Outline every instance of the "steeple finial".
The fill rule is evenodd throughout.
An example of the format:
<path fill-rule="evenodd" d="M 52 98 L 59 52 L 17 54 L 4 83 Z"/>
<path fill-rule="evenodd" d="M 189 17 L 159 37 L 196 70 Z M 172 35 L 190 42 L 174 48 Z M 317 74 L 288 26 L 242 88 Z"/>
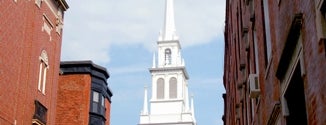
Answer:
<path fill-rule="evenodd" d="M 176 34 L 175 22 L 174 17 L 174 0 L 166 0 L 166 2 L 165 17 L 163 33 L 161 34 L 160 38 L 162 38 L 162 40 L 178 40 L 178 36 Z"/>

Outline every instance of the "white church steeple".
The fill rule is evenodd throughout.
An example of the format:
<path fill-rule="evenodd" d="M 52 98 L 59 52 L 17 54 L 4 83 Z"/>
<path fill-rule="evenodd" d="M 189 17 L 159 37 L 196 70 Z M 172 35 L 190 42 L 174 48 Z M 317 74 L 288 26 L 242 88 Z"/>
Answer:
<path fill-rule="evenodd" d="M 160 41 L 161 41 L 178 40 L 178 36 L 176 34 L 175 22 L 174 17 L 174 0 L 166 0 L 165 16 L 164 25 L 162 33 L 160 33 L 159 40 Z"/>
<path fill-rule="evenodd" d="M 163 29 L 159 36 L 159 40 L 157 42 L 157 57 L 154 52 L 153 59 L 153 63 L 152 68 L 149 69 L 152 77 L 151 92 L 151 96 L 149 102 L 149 111 L 147 108 L 147 89 L 145 89 L 144 102 L 144 106 L 142 112 L 140 116 L 140 123 L 137 125 L 149 125 L 153 124 L 158 125 L 173 125 L 177 124 L 188 125 L 196 125 L 194 112 L 193 101 L 190 105 L 190 101 L 188 91 L 188 81 L 189 77 L 186 69 L 184 61 L 181 55 L 181 46 L 178 38 L 176 34 L 175 24 L 174 19 L 174 0 L 166 0 L 165 17 Z"/>

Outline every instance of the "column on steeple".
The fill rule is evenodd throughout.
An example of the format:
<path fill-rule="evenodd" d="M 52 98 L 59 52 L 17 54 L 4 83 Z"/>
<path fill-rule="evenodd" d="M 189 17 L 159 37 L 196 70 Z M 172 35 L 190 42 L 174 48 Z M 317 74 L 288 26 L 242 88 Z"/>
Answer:
<path fill-rule="evenodd" d="M 155 68 L 156 66 L 156 60 L 155 51 L 153 54 L 153 64 L 152 68 Z"/>
<path fill-rule="evenodd" d="M 186 82 L 185 89 L 185 99 L 184 97 L 185 101 L 185 112 L 189 112 L 190 111 L 189 102 L 189 98 L 188 89 L 188 85 Z"/>
<path fill-rule="evenodd" d="M 196 124 L 195 116 L 194 107 L 194 103 L 193 99 L 194 101 L 194 96 L 192 94 L 191 99 L 191 112 L 194 123 Z"/>
<path fill-rule="evenodd" d="M 145 86 L 144 89 L 144 100 L 143 109 L 141 114 L 144 115 L 148 115 L 148 107 L 147 94 L 147 86 Z"/>

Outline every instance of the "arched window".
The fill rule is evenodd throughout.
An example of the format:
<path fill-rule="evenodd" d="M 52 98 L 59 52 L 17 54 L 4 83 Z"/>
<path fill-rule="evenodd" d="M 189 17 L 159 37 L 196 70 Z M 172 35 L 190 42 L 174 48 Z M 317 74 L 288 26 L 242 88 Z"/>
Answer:
<path fill-rule="evenodd" d="M 170 78 L 169 83 L 169 95 L 170 99 L 178 98 L 177 97 L 177 79 L 175 77 L 171 77 L 173 78 Z"/>
<path fill-rule="evenodd" d="M 169 49 L 165 49 L 165 65 L 167 65 L 171 64 L 171 49 L 167 48 Z"/>
<path fill-rule="evenodd" d="M 39 58 L 40 62 L 39 71 L 38 89 L 40 91 L 44 94 L 45 94 L 46 78 L 47 70 L 49 67 L 48 60 L 48 56 L 46 51 L 44 50 L 43 49 Z"/>
<path fill-rule="evenodd" d="M 164 99 L 164 79 L 163 78 L 159 78 L 157 81 L 157 99 Z"/>

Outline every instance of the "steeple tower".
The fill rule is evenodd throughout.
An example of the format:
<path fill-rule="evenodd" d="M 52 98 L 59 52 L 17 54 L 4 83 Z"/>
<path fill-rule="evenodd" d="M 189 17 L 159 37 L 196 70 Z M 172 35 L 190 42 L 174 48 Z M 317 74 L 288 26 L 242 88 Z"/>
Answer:
<path fill-rule="evenodd" d="M 175 24 L 174 19 L 174 0 L 166 0 L 165 17 L 163 29 L 163 32 L 160 32 L 159 38 L 157 42 L 158 49 L 157 56 L 154 52 L 153 59 L 153 63 L 152 68 L 149 69 L 152 77 L 152 82 L 151 89 L 152 87 L 151 96 L 149 102 L 149 109 L 147 112 L 147 90 L 145 90 L 144 103 L 143 111 L 140 116 L 140 121 L 139 125 L 173 125 L 177 124 L 188 125 L 196 125 L 193 104 L 190 108 L 188 89 L 188 81 L 189 77 L 182 58 L 181 53 L 181 46 L 178 38 L 176 34 Z"/>

